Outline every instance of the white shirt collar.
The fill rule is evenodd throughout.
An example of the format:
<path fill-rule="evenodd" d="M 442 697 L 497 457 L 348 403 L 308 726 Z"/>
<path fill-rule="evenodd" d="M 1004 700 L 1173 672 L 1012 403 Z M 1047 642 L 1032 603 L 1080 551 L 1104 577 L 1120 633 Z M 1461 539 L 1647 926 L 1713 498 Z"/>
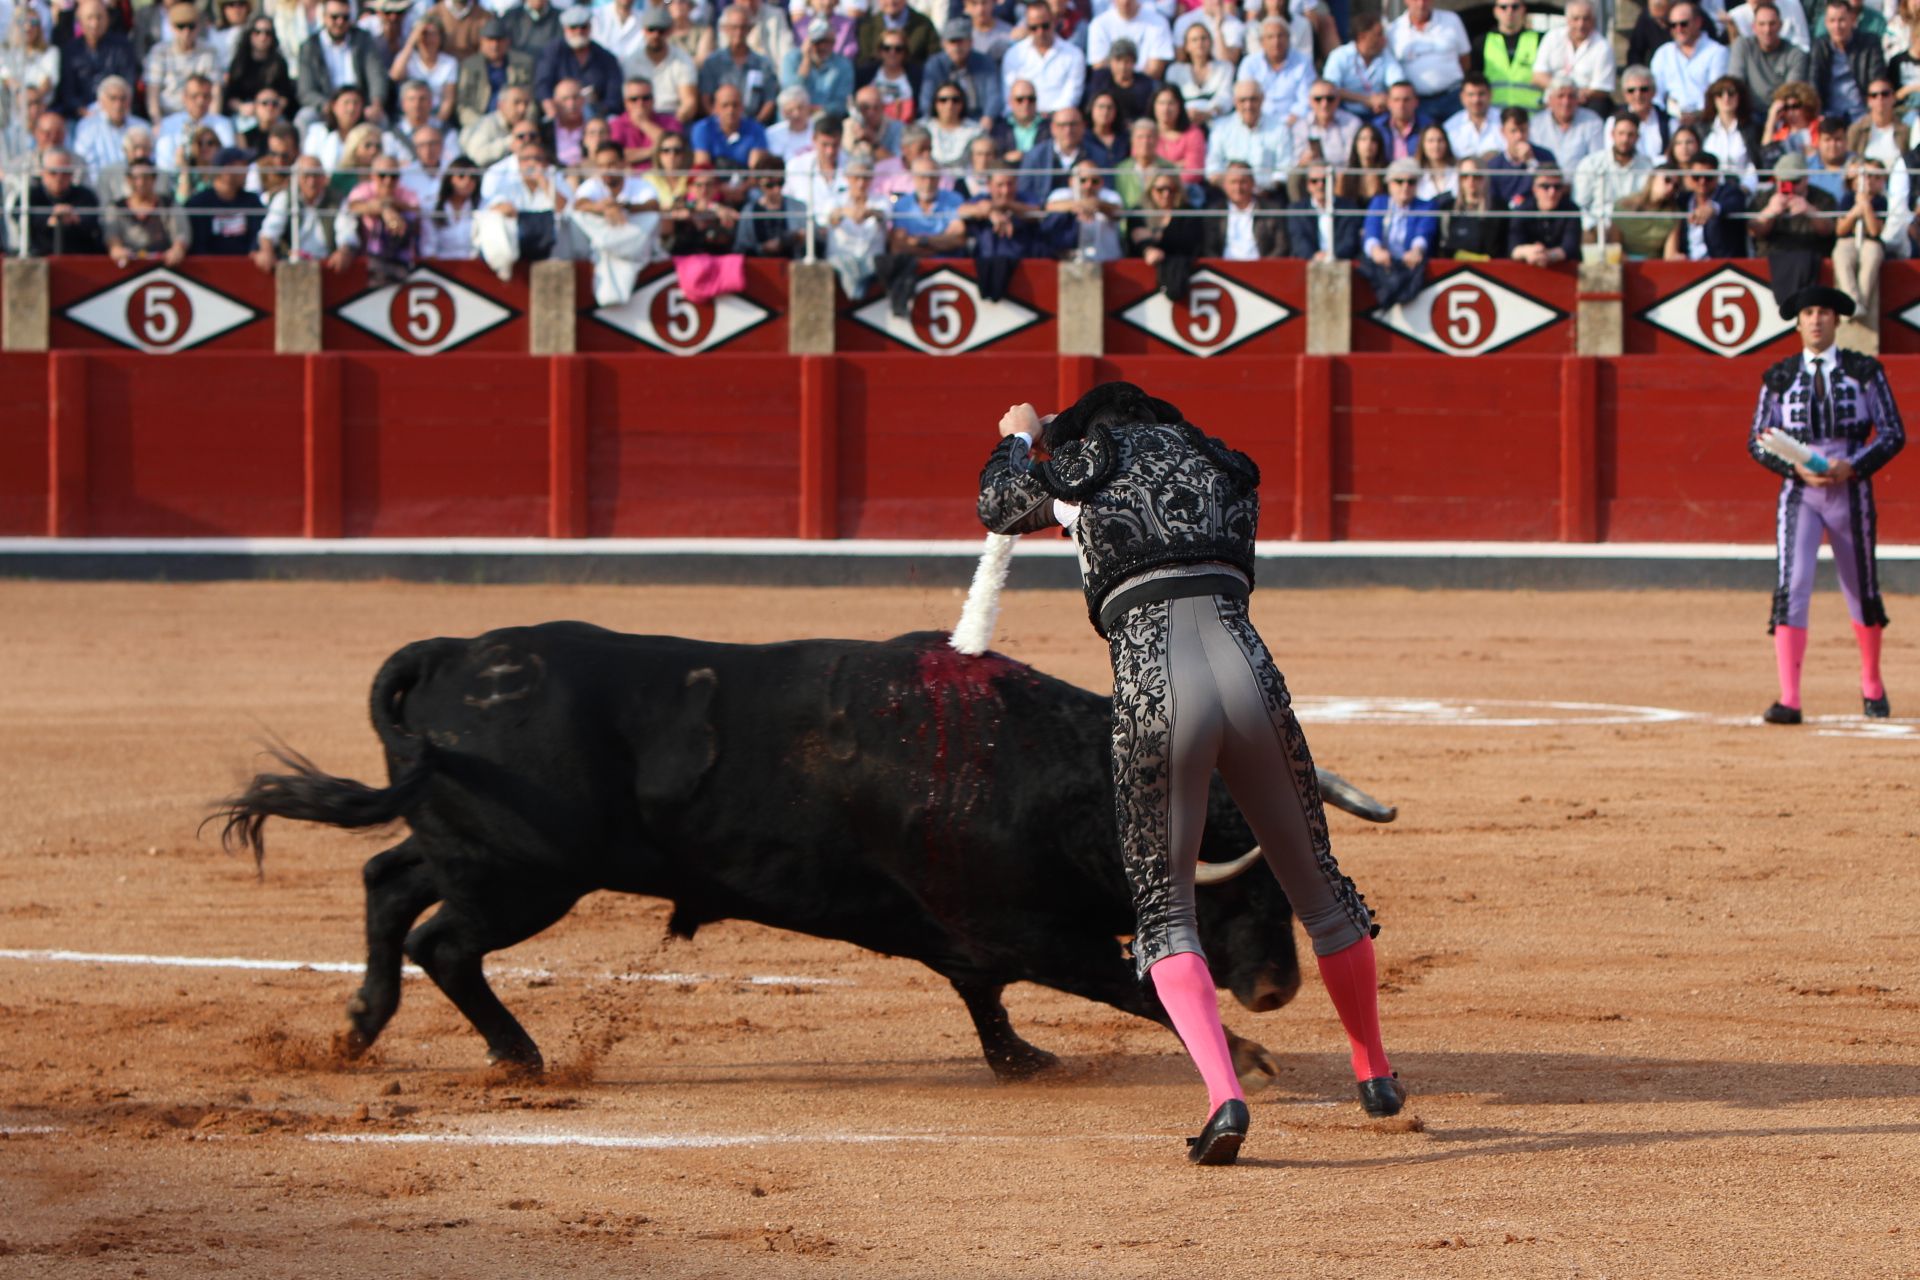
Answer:
<path fill-rule="evenodd" d="M 1836 343 L 1818 354 L 1809 348 L 1803 348 L 1802 361 L 1803 371 L 1812 373 L 1816 359 L 1831 373 L 1838 371 L 1838 348 Z"/>

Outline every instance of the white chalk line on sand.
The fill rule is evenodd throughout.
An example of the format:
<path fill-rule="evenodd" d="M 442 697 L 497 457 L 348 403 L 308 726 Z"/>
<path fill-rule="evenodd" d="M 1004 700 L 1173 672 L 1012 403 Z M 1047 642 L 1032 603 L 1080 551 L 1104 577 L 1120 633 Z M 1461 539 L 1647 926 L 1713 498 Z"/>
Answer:
<path fill-rule="evenodd" d="M 258 958 L 98 953 L 51 949 L 0 949 L 0 959 L 26 962 L 91 964 L 281 972 L 363 973 L 364 963 L 303 961 Z M 641 973 L 625 972 L 596 975 L 602 979 L 631 982 L 649 982 L 676 985 L 722 982 L 753 986 L 854 986 L 852 980 L 798 975 L 750 975 L 742 977 L 693 973 Z M 489 977 L 555 978 L 550 970 L 526 968 L 488 968 Z M 412 965 L 404 965 L 402 972 L 406 978 L 423 978 L 424 972 Z"/>
<path fill-rule="evenodd" d="M 690 1150 L 783 1145 L 861 1145 L 929 1143 L 947 1145 L 964 1143 L 1003 1144 L 1043 1141 L 1084 1143 L 1090 1141 L 1127 1142 L 1169 1141 L 1165 1135 L 1126 1134 L 1000 1135 L 953 1133 L 861 1133 L 855 1132 L 728 1134 L 608 1134 L 549 1132 L 513 1133 L 411 1132 L 379 1134 L 323 1133 L 305 1135 L 307 1141 L 335 1145 L 496 1147 L 517 1148 L 585 1148 L 623 1150 Z"/>
<path fill-rule="evenodd" d="M 1724 727 L 1759 726 L 1760 716 L 1721 716 L 1664 707 L 1564 701 L 1409 697 L 1305 696 L 1294 699 L 1294 708 L 1305 725 L 1364 724 L 1458 728 L 1543 728 L 1691 724 Z M 1868 720 L 1859 716 L 1807 716 L 1816 736 L 1920 741 L 1920 719 Z"/>

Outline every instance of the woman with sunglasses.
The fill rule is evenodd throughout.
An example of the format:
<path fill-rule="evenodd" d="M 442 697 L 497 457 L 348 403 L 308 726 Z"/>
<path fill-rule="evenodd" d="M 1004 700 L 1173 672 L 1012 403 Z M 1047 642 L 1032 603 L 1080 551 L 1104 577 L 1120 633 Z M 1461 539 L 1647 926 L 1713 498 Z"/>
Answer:
<path fill-rule="evenodd" d="M 1131 948 L 1137 980 L 1151 988 L 1192 1058 L 1209 1093 L 1210 1120 L 1188 1144 L 1187 1159 L 1199 1165 L 1234 1163 L 1251 1121 L 1223 1029 L 1199 925 L 1195 883 L 1211 777 L 1218 769 L 1309 939 L 1329 995 L 1345 1029 L 1362 1104 L 1375 1117 L 1398 1114 L 1406 1099 L 1386 1055 L 1380 1032 L 1372 915 L 1334 858 L 1312 757 L 1282 677 L 1249 615 L 1260 473 L 1251 460 L 1188 423 L 1179 409 L 1127 383 L 1105 383 L 1044 423 L 1029 404 L 1012 406 L 999 422 L 1000 440 L 983 468 L 976 513 L 993 533 L 1020 534 L 1065 525 L 1077 548 L 1090 620 L 1108 646 L 1113 676 L 1111 756 L 1120 863 L 1132 891 L 1136 919 Z"/>
<path fill-rule="evenodd" d="M 669 135 L 655 148 L 653 164 L 643 175 L 654 187 L 659 198 L 658 202 L 663 209 L 671 208 L 685 194 L 692 162 L 690 143 L 676 135 Z"/>
<path fill-rule="evenodd" d="M 868 83 L 878 89 L 882 102 L 882 114 L 904 124 L 913 122 L 917 115 L 917 92 L 907 65 L 908 41 L 904 32 L 886 32 L 878 42 L 879 65 L 874 70 Z"/>
<path fill-rule="evenodd" d="M 966 168 L 968 155 L 975 140 L 982 136 L 983 122 L 965 118 L 966 98 L 958 84 L 949 82 L 936 90 L 933 100 L 933 115 L 923 123 L 929 134 L 933 161 L 948 175 L 957 175 Z"/>
<path fill-rule="evenodd" d="M 281 51 L 273 22 L 269 17 L 256 15 L 244 27 L 245 39 L 237 42 L 225 81 L 224 98 L 238 117 L 253 117 L 257 96 L 264 90 L 272 90 L 285 103 L 296 101 L 296 88 L 289 63 Z"/>
<path fill-rule="evenodd" d="M 1493 215 L 1489 180 L 1478 157 L 1470 156 L 1459 161 L 1456 194 L 1440 202 L 1441 220 L 1440 240 L 1434 257 L 1464 261 L 1486 261 L 1507 257 L 1507 222 Z"/>
<path fill-rule="evenodd" d="M 375 125 L 363 123 L 354 127 L 347 135 L 339 149 L 337 161 L 332 169 L 328 189 L 329 202 L 338 204 L 345 203 L 349 195 L 371 171 L 375 161 L 382 156 L 382 131 Z"/>
<path fill-rule="evenodd" d="M 1703 151 L 1719 160 L 1723 168 L 1738 172 L 1742 181 L 1757 187 L 1756 165 L 1761 149 L 1759 128 L 1751 122 L 1752 113 L 1745 83 L 1729 75 L 1714 81 L 1706 93 L 1711 115 L 1701 126 Z"/>
<path fill-rule="evenodd" d="M 1126 233 L 1128 254 L 1140 257 L 1150 266 L 1156 267 L 1168 257 L 1198 257 L 1201 245 L 1199 218 L 1179 216 L 1187 207 L 1186 186 L 1170 168 L 1155 173 L 1146 186 L 1143 206 L 1128 219 Z"/>
<path fill-rule="evenodd" d="M 1779 86 L 1772 95 L 1767 116 L 1762 128 L 1763 149 L 1759 168 L 1771 170 L 1779 156 L 1788 152 L 1808 155 L 1817 153 L 1815 133 L 1820 117 L 1822 101 L 1814 87 L 1806 82 L 1790 81 Z"/>
<path fill-rule="evenodd" d="M 1158 157 L 1178 167 L 1184 182 L 1200 182 L 1205 172 L 1207 139 L 1204 131 L 1192 123 L 1179 90 L 1169 85 L 1161 88 L 1153 99 L 1154 119 L 1158 132 L 1156 150 Z"/>
<path fill-rule="evenodd" d="M 167 266 L 177 266 L 187 255 L 191 239 L 185 215 L 160 188 L 157 171 L 150 160 L 140 159 L 128 163 L 126 176 L 127 192 L 105 215 L 103 231 L 109 257 L 123 270 L 136 261 L 157 260 Z"/>
<path fill-rule="evenodd" d="M 174 198 L 177 203 L 184 206 L 190 197 L 210 187 L 214 159 L 224 146 L 222 140 L 212 127 L 203 125 L 192 130 L 185 147 L 180 150 L 181 167 L 175 178 Z"/>
<path fill-rule="evenodd" d="M 441 180 L 437 197 L 421 221 L 420 257 L 427 259 L 471 260 L 478 256 L 473 237 L 473 219 L 478 206 L 481 175 L 479 168 L 471 159 L 461 155 L 450 162 Z"/>

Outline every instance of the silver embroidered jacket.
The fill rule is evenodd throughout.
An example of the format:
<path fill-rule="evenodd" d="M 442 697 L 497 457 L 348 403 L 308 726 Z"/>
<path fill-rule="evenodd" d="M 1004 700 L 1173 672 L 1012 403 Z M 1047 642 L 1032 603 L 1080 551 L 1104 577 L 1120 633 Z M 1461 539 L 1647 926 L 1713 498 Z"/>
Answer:
<path fill-rule="evenodd" d="M 1139 574 L 1157 568 L 1215 562 L 1232 566 L 1252 584 L 1258 515 L 1258 467 L 1244 455 L 1185 423 L 1095 427 L 1085 438 L 1063 445 L 1048 462 L 1035 462 L 1018 437 L 1004 437 L 981 472 L 978 514 L 985 527 L 1002 534 L 1036 531 L 1054 523 L 1054 500 L 1080 504 L 1071 531 L 1077 543 L 1090 619 L 1103 636 L 1099 609 L 1111 592 Z"/>

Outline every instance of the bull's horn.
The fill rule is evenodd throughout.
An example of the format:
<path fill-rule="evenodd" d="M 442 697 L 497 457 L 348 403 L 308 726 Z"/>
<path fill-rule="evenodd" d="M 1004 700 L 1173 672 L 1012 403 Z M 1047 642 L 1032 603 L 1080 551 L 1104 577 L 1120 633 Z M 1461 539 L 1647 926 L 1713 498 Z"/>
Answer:
<path fill-rule="evenodd" d="M 1230 862 L 1220 863 L 1201 861 L 1196 865 L 1195 880 L 1196 885 L 1212 885 L 1226 882 L 1242 874 L 1262 858 L 1262 849 L 1256 845 L 1249 852 Z"/>

